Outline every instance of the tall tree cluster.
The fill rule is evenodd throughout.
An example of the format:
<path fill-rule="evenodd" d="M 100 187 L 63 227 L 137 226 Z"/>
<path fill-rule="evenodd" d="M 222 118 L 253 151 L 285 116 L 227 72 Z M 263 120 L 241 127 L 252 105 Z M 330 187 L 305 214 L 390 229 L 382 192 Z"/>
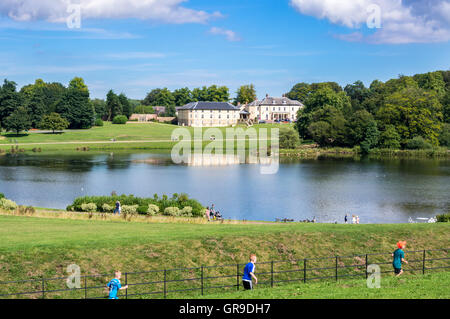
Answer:
<path fill-rule="evenodd" d="M 306 107 L 299 110 L 296 126 L 301 138 L 313 140 L 322 146 L 344 146 L 348 147 L 359 146 L 363 152 L 369 152 L 371 148 L 403 148 L 408 147 L 408 142 L 415 138 L 421 138 L 427 143 L 433 145 L 450 146 L 449 129 L 450 71 L 438 71 L 410 76 L 401 75 L 397 78 L 382 82 L 378 80 L 373 81 L 368 88 L 360 80 L 343 88 L 334 82 L 312 83 L 298 83 L 286 94 L 289 98 L 302 101 Z"/>

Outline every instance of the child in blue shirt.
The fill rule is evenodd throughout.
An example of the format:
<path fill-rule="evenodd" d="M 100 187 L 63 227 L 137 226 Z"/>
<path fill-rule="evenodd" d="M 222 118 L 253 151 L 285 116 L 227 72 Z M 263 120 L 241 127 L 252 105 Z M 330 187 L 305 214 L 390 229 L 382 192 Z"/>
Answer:
<path fill-rule="evenodd" d="M 251 254 L 250 257 L 250 262 L 246 265 L 244 269 L 244 273 L 242 278 L 244 290 L 252 290 L 253 288 L 252 281 L 252 277 L 255 281 L 256 285 L 258 281 L 257 278 L 254 274 L 255 269 L 255 265 L 257 258 L 255 254 Z"/>
<path fill-rule="evenodd" d="M 123 290 L 128 288 L 128 285 L 122 287 L 120 281 L 121 276 L 121 272 L 120 271 L 116 271 L 115 274 L 115 278 L 110 281 L 107 285 L 107 286 L 109 289 L 109 299 L 118 299 L 118 292 L 119 290 Z"/>
<path fill-rule="evenodd" d="M 409 263 L 404 259 L 405 255 L 404 251 L 403 250 L 406 246 L 406 241 L 399 241 L 397 244 L 398 249 L 396 249 L 392 255 L 393 257 L 393 261 L 394 273 L 395 273 L 397 277 L 403 274 L 402 266 L 402 262 L 407 263 L 405 264 Z"/>

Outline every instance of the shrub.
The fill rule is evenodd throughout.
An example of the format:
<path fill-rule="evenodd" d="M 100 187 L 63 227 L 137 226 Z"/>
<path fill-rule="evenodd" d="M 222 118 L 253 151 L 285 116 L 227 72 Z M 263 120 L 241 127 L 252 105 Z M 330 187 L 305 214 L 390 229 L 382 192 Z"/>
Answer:
<path fill-rule="evenodd" d="M 5 210 L 14 210 L 18 208 L 18 206 L 14 201 L 6 199 L 7 198 L 1 198 L 0 201 L 0 208 L 1 208 Z"/>
<path fill-rule="evenodd" d="M 137 213 L 142 214 L 147 214 L 148 208 L 148 207 L 144 205 L 140 205 L 139 207 L 138 205 L 137 212 Z"/>
<path fill-rule="evenodd" d="M 113 205 L 118 201 L 123 205 L 135 205 L 149 207 L 150 204 L 154 205 L 158 207 L 158 212 L 164 212 L 165 208 L 170 207 L 177 207 L 180 209 L 187 206 L 192 207 L 192 212 L 193 216 L 202 216 L 203 214 L 204 208 L 201 203 L 194 199 L 190 199 L 186 194 L 181 194 L 175 198 L 174 197 L 170 198 L 165 195 L 160 197 L 156 194 L 151 198 L 142 198 L 131 195 L 98 196 L 85 196 L 76 198 L 72 204 L 66 208 L 69 211 L 81 211 L 81 204 L 95 203 L 98 209 L 102 210 L 104 204 Z"/>
<path fill-rule="evenodd" d="M 113 120 L 113 124 L 127 124 L 125 123 L 129 120 L 128 119 L 126 116 L 122 115 L 119 115 L 115 116 Z"/>
<path fill-rule="evenodd" d="M 298 147 L 300 143 L 300 138 L 297 130 L 296 130 L 292 128 L 282 128 L 279 133 L 279 147 L 282 149 L 294 149 Z"/>
<path fill-rule="evenodd" d="M 449 123 L 445 123 L 443 127 L 442 131 L 439 136 L 439 142 L 441 146 L 445 146 L 450 147 L 450 125 Z"/>
<path fill-rule="evenodd" d="M 137 205 L 122 205 L 122 213 L 126 215 L 135 215 L 139 206 Z"/>
<path fill-rule="evenodd" d="M 437 222 L 450 222 L 450 213 L 446 213 L 448 214 L 444 214 L 438 215 L 436 216 Z"/>
<path fill-rule="evenodd" d="M 149 204 L 148 206 L 147 213 L 148 215 L 153 216 L 157 215 L 159 211 L 159 207 L 158 206 L 153 204 Z"/>
<path fill-rule="evenodd" d="M 4 197 L 6 196 L 2 193 L 0 193 L 0 199 L 6 198 Z"/>
<path fill-rule="evenodd" d="M 166 207 L 164 211 L 164 215 L 171 216 L 180 216 L 181 211 L 180 210 L 178 207 Z"/>
<path fill-rule="evenodd" d="M 84 212 L 96 212 L 97 210 L 97 205 L 94 203 L 88 203 L 86 204 L 82 204 L 81 206 L 81 210 Z"/>
<path fill-rule="evenodd" d="M 97 126 L 101 127 L 105 125 L 104 124 L 102 120 L 100 119 L 96 119 L 94 125 Z"/>
<path fill-rule="evenodd" d="M 406 148 L 412 150 L 427 149 L 431 149 L 432 147 L 432 145 L 426 141 L 423 137 L 419 136 L 417 136 L 412 139 L 408 140 L 406 144 Z"/>
<path fill-rule="evenodd" d="M 102 210 L 103 212 L 107 212 L 109 213 L 113 212 L 114 208 L 114 206 L 107 204 L 109 203 L 104 203 L 102 206 Z"/>
<path fill-rule="evenodd" d="M 181 211 L 181 215 L 184 216 L 188 217 L 192 217 L 192 209 L 193 211 L 192 207 L 188 206 L 185 206 Z"/>

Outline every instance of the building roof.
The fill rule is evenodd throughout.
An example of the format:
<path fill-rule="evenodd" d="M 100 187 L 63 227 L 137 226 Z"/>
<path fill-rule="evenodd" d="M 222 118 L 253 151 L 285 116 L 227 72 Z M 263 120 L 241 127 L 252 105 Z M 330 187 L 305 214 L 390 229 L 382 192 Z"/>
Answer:
<path fill-rule="evenodd" d="M 267 96 L 262 100 L 256 100 L 248 104 L 248 106 L 264 106 L 269 105 L 282 106 L 286 105 L 293 106 L 302 106 L 304 105 L 300 102 L 296 100 L 292 100 L 286 97 L 279 97 L 281 98 Z"/>
<path fill-rule="evenodd" d="M 182 107 L 178 108 L 178 110 L 222 110 L 239 111 L 240 109 L 230 103 L 226 102 L 210 102 L 201 101 L 197 102 L 192 102 L 187 104 Z"/>

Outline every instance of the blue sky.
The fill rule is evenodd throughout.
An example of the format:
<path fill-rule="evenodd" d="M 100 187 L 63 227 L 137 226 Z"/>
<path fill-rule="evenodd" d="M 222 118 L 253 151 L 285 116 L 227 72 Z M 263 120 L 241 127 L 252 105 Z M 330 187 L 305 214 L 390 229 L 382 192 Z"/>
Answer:
<path fill-rule="evenodd" d="M 238 86 L 251 83 L 255 84 L 259 98 L 267 94 L 278 96 L 288 91 L 297 82 L 335 81 L 343 85 L 362 79 L 368 86 L 373 79 L 386 80 L 393 77 L 449 68 L 450 63 L 450 5 L 449 0 L 424 1 L 402 0 L 363 0 L 359 1 L 329 0 L 319 3 L 315 0 L 144 0 L 138 1 L 114 0 L 108 1 L 80 0 L 71 2 L 81 5 L 81 29 L 68 29 L 66 22 L 68 0 L 43 0 L 39 2 L 28 0 L 2 0 L 0 7 L 0 77 L 16 81 L 19 86 L 34 82 L 37 77 L 49 82 L 57 81 L 66 84 L 75 76 L 83 76 L 90 89 L 91 97 L 103 98 L 109 89 L 126 93 L 129 97 L 141 99 L 153 88 L 166 87 L 173 89 L 186 86 L 190 88 L 214 84 L 228 86 L 233 97 Z M 365 7 L 374 3 L 380 7 L 381 29 L 368 29 L 366 22 L 369 14 Z"/>

